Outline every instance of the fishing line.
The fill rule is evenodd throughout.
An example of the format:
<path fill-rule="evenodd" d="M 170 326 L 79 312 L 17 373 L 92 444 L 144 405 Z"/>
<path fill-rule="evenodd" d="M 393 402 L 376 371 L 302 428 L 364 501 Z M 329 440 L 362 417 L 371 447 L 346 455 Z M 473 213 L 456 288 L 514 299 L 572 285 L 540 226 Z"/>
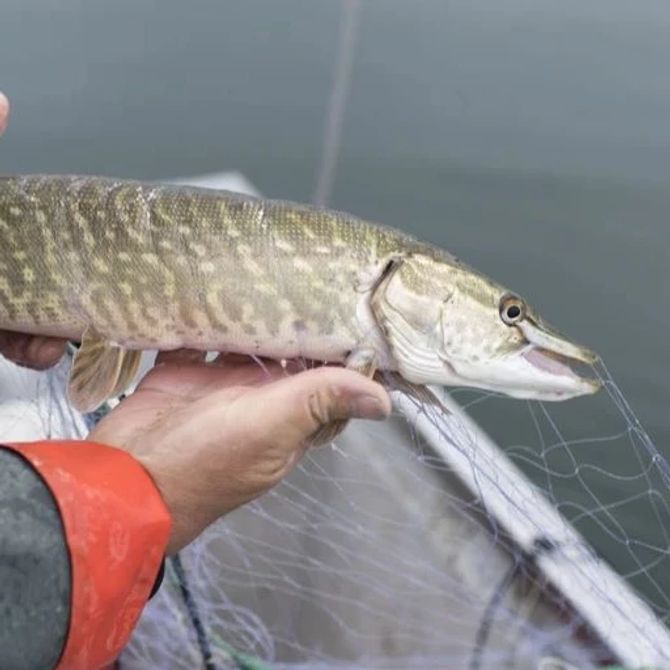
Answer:
<path fill-rule="evenodd" d="M 360 7 L 360 0 L 342 0 L 342 11 L 332 89 L 325 123 L 322 153 L 313 200 L 313 205 L 326 206 L 330 201 L 334 185 L 340 151 L 343 125 L 351 84 L 359 21 Z"/>
<path fill-rule="evenodd" d="M 483 656 L 493 625 L 496 612 L 520 572 L 521 561 L 515 560 L 497 585 L 483 613 L 480 625 L 476 632 L 473 650 L 469 666 L 469 670 L 481 670 L 481 665 Z"/>
<path fill-rule="evenodd" d="M 168 559 L 171 567 L 174 571 L 181 596 L 188 612 L 191 623 L 196 633 L 197 642 L 200 652 L 205 670 L 217 670 L 217 666 L 214 662 L 210 642 L 196 603 L 188 582 L 183 564 L 179 552 Z"/>
<path fill-rule="evenodd" d="M 522 567 L 530 565 L 535 562 L 537 558 L 541 553 L 554 550 L 555 546 L 548 538 L 541 537 L 534 540 L 534 551 L 528 554 L 523 553 L 518 557 L 513 559 L 512 563 L 499 582 L 483 612 L 480 624 L 476 632 L 473 650 L 469 665 L 469 670 L 481 670 L 483 657 L 493 626 L 497 612 L 515 581 L 522 573 Z"/>

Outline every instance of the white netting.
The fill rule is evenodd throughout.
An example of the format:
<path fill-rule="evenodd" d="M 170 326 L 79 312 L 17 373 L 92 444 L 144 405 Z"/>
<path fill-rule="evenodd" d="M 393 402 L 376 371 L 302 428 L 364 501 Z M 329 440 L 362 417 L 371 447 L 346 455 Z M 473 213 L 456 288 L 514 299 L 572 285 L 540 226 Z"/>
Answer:
<path fill-rule="evenodd" d="M 670 660 L 670 649 L 632 605 L 633 597 L 609 579 L 606 568 L 571 531 L 551 525 L 538 509 L 544 496 L 593 539 L 595 547 L 645 594 L 646 601 L 661 618 L 668 614 L 668 467 L 629 412 L 611 381 L 607 384 L 621 412 L 619 429 L 610 436 L 601 435 L 565 438 L 557 407 L 478 396 L 476 407 L 497 411 L 507 422 L 537 429 L 537 444 L 512 443 L 509 450 L 535 477 L 539 489 L 506 490 L 510 480 L 496 481 L 501 462 L 496 455 L 478 453 L 478 434 L 459 426 L 441 428 L 449 449 L 468 452 L 478 486 L 469 490 L 451 468 L 408 427 L 395 423 L 384 428 L 356 427 L 332 448 L 313 453 L 294 475 L 270 495 L 214 526 L 183 558 L 216 666 L 232 649 L 281 665 L 423 668 L 533 668 L 550 655 L 570 661 L 581 668 L 615 661 L 613 648 L 583 620 L 577 609 L 597 614 L 610 632 L 623 630 L 630 639 L 614 641 L 627 647 L 654 650 L 643 657 Z M 165 649 L 188 654 L 178 667 L 188 667 L 202 650 L 195 643 L 185 647 L 174 638 L 174 628 L 196 635 L 173 577 L 147 615 L 143 630 L 153 632 L 138 639 L 127 659 L 130 667 L 149 667 Z M 584 598 L 595 603 L 565 603 L 562 591 L 551 585 L 541 560 L 549 555 L 553 574 L 563 572 L 585 584 Z M 627 450 L 634 458 L 627 473 L 607 468 L 607 450 Z M 487 509 L 496 497 L 508 502 L 509 521 L 502 525 L 500 505 Z M 512 535 L 523 537 L 529 527 L 531 540 L 524 549 Z M 649 538 L 649 517 L 658 521 L 655 535 Z M 604 396 L 592 406 L 611 405 L 612 397 Z M 645 518 L 646 533 L 641 533 L 638 518 Z"/>
<path fill-rule="evenodd" d="M 122 658 L 121 668 L 435 668 L 537 668 L 553 657 L 580 668 L 601 667 L 621 660 L 670 667 L 670 639 L 649 612 L 664 620 L 670 613 L 668 467 L 603 368 L 606 393 L 575 401 L 591 408 L 592 430 L 575 429 L 570 404 L 527 403 L 465 390 L 452 394 L 483 424 L 489 424 L 496 441 L 529 477 L 521 475 L 466 416 L 454 412 L 445 418 L 436 410 L 396 397 L 410 421 L 396 417 L 382 425 L 355 422 L 333 446 L 313 451 L 286 481 L 266 496 L 218 522 L 180 556 L 180 564 L 170 560 L 162 589 L 147 608 L 132 643 Z M 3 405 L 0 421 L 9 438 L 31 423 L 30 416 L 41 417 L 31 434 L 61 434 L 74 419 L 61 399 L 63 369 L 49 375 L 26 374 L 39 385 L 26 384 L 24 373 L 3 371 L 3 379 L 10 379 L 11 394 L 31 397 L 27 404 Z M 595 552 L 553 512 L 557 509 L 589 538 Z M 642 601 L 607 566 L 607 562 L 637 588 Z M 625 466 L 613 467 L 608 457 L 614 452 Z"/>

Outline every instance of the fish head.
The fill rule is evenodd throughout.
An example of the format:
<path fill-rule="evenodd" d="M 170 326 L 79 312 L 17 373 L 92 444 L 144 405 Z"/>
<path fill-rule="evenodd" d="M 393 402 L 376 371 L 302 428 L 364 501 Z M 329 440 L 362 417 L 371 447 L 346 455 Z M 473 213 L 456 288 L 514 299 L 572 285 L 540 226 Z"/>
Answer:
<path fill-rule="evenodd" d="M 400 373 L 411 383 L 466 386 L 503 393 L 516 398 L 546 400 L 563 400 L 596 392 L 601 386 L 597 380 L 583 376 L 572 368 L 576 365 L 592 365 L 599 359 L 595 353 L 572 342 L 543 321 L 534 309 L 521 297 L 451 257 L 434 254 L 413 254 L 404 259 L 387 283 L 378 303 L 378 314 Z"/>

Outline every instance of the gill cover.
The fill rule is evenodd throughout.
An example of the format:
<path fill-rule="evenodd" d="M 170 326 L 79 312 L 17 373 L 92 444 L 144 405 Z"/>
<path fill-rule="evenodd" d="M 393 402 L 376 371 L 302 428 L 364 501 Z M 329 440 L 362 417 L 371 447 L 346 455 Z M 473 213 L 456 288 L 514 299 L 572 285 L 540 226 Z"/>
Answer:
<path fill-rule="evenodd" d="M 405 380 L 415 384 L 448 383 L 445 379 L 445 363 L 438 355 L 442 345 L 441 318 L 441 305 L 446 296 L 438 298 L 428 288 L 425 280 L 427 268 L 422 255 L 396 255 L 387 262 L 371 301 L 372 311 L 391 351 L 398 371 Z"/>
<path fill-rule="evenodd" d="M 391 258 L 385 266 L 371 299 L 372 311 L 394 359 L 394 365 L 405 380 L 414 384 L 460 385 L 499 392 L 518 398 L 545 400 L 560 400 L 596 392 L 600 386 L 597 380 L 583 378 L 569 366 L 573 363 L 591 364 L 598 358 L 592 352 L 574 344 L 545 324 L 523 300 L 481 274 L 458 262 L 437 255 L 414 253 Z"/>

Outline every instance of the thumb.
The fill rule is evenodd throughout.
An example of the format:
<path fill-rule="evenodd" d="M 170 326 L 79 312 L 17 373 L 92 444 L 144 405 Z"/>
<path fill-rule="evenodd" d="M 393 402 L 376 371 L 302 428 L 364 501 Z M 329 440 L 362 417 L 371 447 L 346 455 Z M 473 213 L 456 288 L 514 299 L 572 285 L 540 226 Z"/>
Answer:
<path fill-rule="evenodd" d="M 388 393 L 381 385 L 356 372 L 336 367 L 323 367 L 298 373 L 275 383 L 259 388 L 254 396 L 254 407 L 258 412 L 259 425 L 264 425 L 278 437 L 283 436 L 293 443 L 303 444 L 317 429 L 331 422 L 358 418 L 382 420 L 391 413 L 391 403 Z"/>

